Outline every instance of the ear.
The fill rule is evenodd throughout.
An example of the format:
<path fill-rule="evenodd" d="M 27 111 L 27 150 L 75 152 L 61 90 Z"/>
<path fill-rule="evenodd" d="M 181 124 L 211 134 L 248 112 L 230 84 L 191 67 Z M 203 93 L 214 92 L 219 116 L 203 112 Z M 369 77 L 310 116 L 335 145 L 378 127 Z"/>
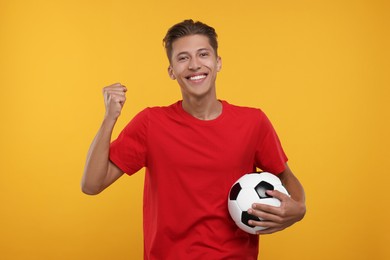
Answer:
<path fill-rule="evenodd" d="M 222 60 L 220 56 L 218 56 L 217 59 L 217 71 L 219 72 L 222 68 Z"/>
<path fill-rule="evenodd" d="M 168 70 L 169 77 L 173 80 L 176 80 L 176 78 L 173 72 L 173 69 L 171 65 L 169 65 Z"/>

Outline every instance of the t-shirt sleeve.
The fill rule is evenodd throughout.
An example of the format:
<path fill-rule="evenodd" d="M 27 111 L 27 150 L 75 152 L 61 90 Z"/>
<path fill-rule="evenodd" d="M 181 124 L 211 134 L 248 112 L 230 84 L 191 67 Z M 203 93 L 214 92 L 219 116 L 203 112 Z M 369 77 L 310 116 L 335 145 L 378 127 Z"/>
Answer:
<path fill-rule="evenodd" d="M 278 174 L 284 171 L 286 167 L 285 165 L 288 159 L 283 149 L 280 141 L 278 136 L 271 123 L 267 116 L 261 111 L 260 112 L 259 137 L 256 150 L 256 166 L 265 171 L 270 172 L 274 174 Z"/>
<path fill-rule="evenodd" d="M 134 174 L 146 165 L 147 139 L 147 135 L 149 119 L 149 112 L 147 108 L 135 116 L 120 133 L 116 140 L 113 141 L 110 146 L 110 161 L 118 167 L 124 172 L 130 175 Z"/>

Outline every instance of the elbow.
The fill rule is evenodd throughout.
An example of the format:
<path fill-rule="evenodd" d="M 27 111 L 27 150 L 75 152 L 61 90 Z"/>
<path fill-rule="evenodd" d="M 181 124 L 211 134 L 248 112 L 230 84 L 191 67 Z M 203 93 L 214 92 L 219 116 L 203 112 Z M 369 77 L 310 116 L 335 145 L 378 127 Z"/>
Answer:
<path fill-rule="evenodd" d="M 98 195 L 100 192 L 95 191 L 87 189 L 81 188 L 83 189 L 81 189 L 84 194 L 93 196 L 94 195 Z"/>
<path fill-rule="evenodd" d="M 99 189 L 95 187 L 91 187 L 87 185 L 83 182 L 81 184 L 81 189 L 82 193 L 86 194 L 87 195 L 97 195 L 102 192 L 102 189 Z"/>
<path fill-rule="evenodd" d="M 300 207 L 300 217 L 298 221 L 300 221 L 304 218 L 306 214 L 306 209 L 307 211 L 306 206 L 306 205 L 304 202 Z"/>

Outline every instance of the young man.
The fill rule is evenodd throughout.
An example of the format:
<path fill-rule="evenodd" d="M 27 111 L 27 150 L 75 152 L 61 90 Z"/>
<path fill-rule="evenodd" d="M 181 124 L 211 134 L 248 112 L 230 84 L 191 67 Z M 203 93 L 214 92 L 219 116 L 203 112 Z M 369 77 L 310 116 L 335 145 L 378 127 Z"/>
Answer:
<path fill-rule="evenodd" d="M 216 90 L 216 78 L 222 64 L 217 52 L 217 36 L 214 29 L 200 22 L 187 20 L 169 29 L 164 41 L 170 65 L 168 69 L 169 76 L 179 84 L 183 99 L 169 106 L 148 108 L 136 115 L 124 129 L 116 140 L 111 143 L 111 133 L 125 103 L 126 86 L 116 83 L 103 89 L 106 111 L 105 118 L 89 150 L 82 182 L 82 191 L 88 194 L 98 194 L 125 173 L 131 175 L 146 166 L 144 201 L 144 259 L 257 259 L 258 251 L 258 236 L 248 234 L 240 230 L 230 218 L 227 208 L 227 198 L 231 185 L 241 176 L 258 168 L 278 175 L 289 192 L 291 197 L 276 191 L 268 193 L 282 201 L 280 208 L 258 204 L 254 204 L 249 213 L 267 220 L 262 222 L 252 221 L 252 225 L 269 227 L 258 234 L 268 234 L 282 230 L 302 219 L 306 211 L 304 191 L 300 183 L 287 165 L 287 160 L 275 131 L 264 113 L 259 109 L 235 106 L 217 99 Z"/>

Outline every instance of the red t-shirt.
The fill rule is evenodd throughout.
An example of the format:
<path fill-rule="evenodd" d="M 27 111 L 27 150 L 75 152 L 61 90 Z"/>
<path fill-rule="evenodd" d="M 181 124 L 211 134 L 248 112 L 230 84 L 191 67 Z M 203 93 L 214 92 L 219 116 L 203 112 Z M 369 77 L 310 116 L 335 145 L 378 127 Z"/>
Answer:
<path fill-rule="evenodd" d="M 258 109 L 234 106 L 222 100 L 223 108 L 222 114 L 214 120 L 206 121 L 195 118 L 183 110 L 181 101 L 169 106 L 148 108 L 137 114 L 110 146 L 110 160 L 130 176 L 146 166 L 144 194 L 144 259 L 152 260 L 229 259 L 257 259 L 258 251 L 258 236 L 247 234 L 239 229 L 229 215 L 227 207 L 228 194 L 232 184 L 243 175 L 254 171 L 256 167 L 277 174 L 284 170 L 287 158 L 280 144 L 278 137 L 266 115 Z"/>

